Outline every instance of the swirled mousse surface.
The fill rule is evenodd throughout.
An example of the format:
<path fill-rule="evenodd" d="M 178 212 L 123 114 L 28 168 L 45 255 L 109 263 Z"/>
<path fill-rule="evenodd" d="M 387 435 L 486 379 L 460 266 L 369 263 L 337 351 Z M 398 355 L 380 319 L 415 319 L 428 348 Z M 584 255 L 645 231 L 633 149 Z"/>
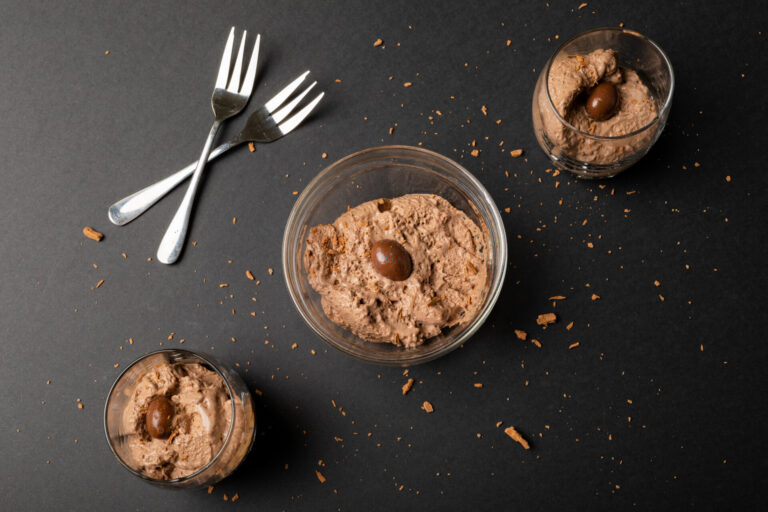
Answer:
<path fill-rule="evenodd" d="M 547 85 L 553 105 L 562 118 L 580 131 L 598 136 L 613 137 L 627 135 L 648 125 L 657 116 L 657 108 L 650 91 L 635 70 L 619 66 L 617 54 L 614 50 L 599 49 L 585 55 L 566 55 L 557 57 L 551 66 Z M 546 91 L 543 90 L 538 100 L 547 135 L 554 144 L 561 147 L 572 157 L 582 161 L 603 164 L 612 163 L 645 147 L 649 142 L 650 137 L 641 135 L 631 140 L 616 143 L 592 139 L 575 132 L 559 121 L 547 103 Z M 602 81 L 615 84 L 618 96 L 618 107 L 611 117 L 602 121 L 596 121 L 590 118 L 585 108 L 585 99 L 588 92 Z"/>
<path fill-rule="evenodd" d="M 312 227 L 309 232 L 304 262 L 310 284 L 322 297 L 322 306 L 329 319 L 367 341 L 391 343 L 408 347 L 418 346 L 427 339 L 441 333 L 442 329 L 471 321 L 486 294 L 488 246 L 484 233 L 470 218 L 441 197 L 427 194 L 411 194 L 391 199 L 380 199 L 367 202 L 350 209 L 331 224 Z M 406 280 L 394 281 L 378 274 L 372 263 L 370 249 L 375 242 L 387 239 L 400 243 L 410 253 L 413 269 Z"/>
<path fill-rule="evenodd" d="M 154 367 L 140 378 L 124 412 L 123 421 L 129 451 L 134 469 L 152 478 L 165 480 L 180 478 L 193 473 L 208 463 L 220 450 L 228 432 L 232 413 L 231 401 L 222 378 L 216 373 L 199 364 L 164 363 Z M 153 398 L 163 395 L 169 398 L 173 405 L 174 411 L 171 422 L 171 434 L 166 438 L 152 438 L 147 431 L 145 418 L 148 407 Z"/>

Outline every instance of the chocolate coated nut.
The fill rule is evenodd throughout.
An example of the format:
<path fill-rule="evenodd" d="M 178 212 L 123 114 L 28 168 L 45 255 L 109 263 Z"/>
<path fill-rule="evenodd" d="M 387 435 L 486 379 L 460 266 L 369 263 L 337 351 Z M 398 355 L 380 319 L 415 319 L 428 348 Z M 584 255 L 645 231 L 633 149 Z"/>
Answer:
<path fill-rule="evenodd" d="M 592 89 L 586 101 L 586 111 L 590 118 L 597 121 L 602 121 L 612 117 L 618 102 L 618 94 L 615 86 L 609 82 L 602 82 Z"/>
<path fill-rule="evenodd" d="M 174 414 L 174 407 L 172 403 L 166 396 L 160 395 L 151 400 L 147 409 L 145 421 L 146 425 L 146 429 L 150 436 L 154 438 L 162 438 L 166 437 L 170 434 L 172 418 Z"/>
<path fill-rule="evenodd" d="M 410 255 L 401 244 L 393 240 L 386 239 L 375 242 L 371 247 L 371 258 L 374 269 L 381 275 L 394 281 L 402 281 L 408 278 L 412 271 L 412 263 Z"/>

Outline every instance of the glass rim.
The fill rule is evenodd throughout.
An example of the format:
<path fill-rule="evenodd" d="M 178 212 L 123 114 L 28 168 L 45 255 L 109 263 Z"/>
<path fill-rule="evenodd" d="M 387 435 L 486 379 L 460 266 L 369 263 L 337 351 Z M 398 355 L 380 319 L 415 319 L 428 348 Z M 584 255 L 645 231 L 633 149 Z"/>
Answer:
<path fill-rule="evenodd" d="M 119 462 L 131 473 L 149 482 L 167 485 L 185 482 L 199 475 L 209 468 L 219 457 L 223 452 L 229 441 L 234 430 L 236 409 L 233 391 L 226 377 L 219 368 L 216 361 L 211 359 L 200 353 L 184 349 L 167 348 L 153 351 L 138 358 L 129 364 L 118 376 L 113 383 L 108 393 L 104 408 L 104 428 L 110 450 Z M 170 352 L 176 352 L 190 355 L 200 359 L 213 369 L 217 373 L 224 383 L 231 402 L 231 419 L 228 431 L 220 449 L 209 462 L 194 472 L 183 477 L 167 480 L 151 478 L 129 466 L 116 451 L 110 437 L 107 422 L 108 407 L 113 393 L 117 385 L 129 370 L 143 360 L 155 355 Z"/>
<path fill-rule="evenodd" d="M 301 317 L 314 333 L 334 348 L 351 357 L 370 363 L 388 366 L 409 366 L 431 361 L 446 354 L 466 342 L 483 325 L 500 296 L 506 274 L 507 258 L 507 245 L 506 232 L 499 210 L 488 191 L 477 178 L 459 163 L 439 153 L 424 148 L 404 145 L 381 145 L 367 148 L 347 155 L 332 163 L 315 176 L 305 188 L 291 210 L 283 236 L 282 261 L 286 285 L 292 300 Z M 299 232 L 301 228 L 300 219 L 316 202 L 315 194 L 320 190 L 328 190 L 327 183 L 333 184 L 338 177 L 334 174 L 353 159 L 371 158 L 396 159 L 410 156 L 422 160 L 426 157 L 435 159 L 467 180 L 488 218 L 480 211 L 476 212 L 487 225 L 488 232 L 494 232 L 495 240 L 490 252 L 494 255 L 494 265 L 490 287 L 484 298 L 485 305 L 464 328 L 460 335 L 449 343 L 412 357 L 396 358 L 354 350 L 346 343 L 340 342 L 314 322 L 300 290 L 299 280 L 301 273 L 293 271 L 294 250 L 301 246 Z"/>
<path fill-rule="evenodd" d="M 596 140 L 617 141 L 635 136 L 647 130 L 662 119 L 671 106 L 675 82 L 674 72 L 670 59 L 659 45 L 649 38 L 636 31 L 623 28 L 609 27 L 599 27 L 576 34 L 562 43 L 554 52 L 546 64 L 544 85 L 549 106 L 559 121 L 579 135 Z M 549 87 L 549 74 L 556 57 L 562 52 L 567 45 L 584 36 L 596 32 L 619 32 L 635 36 L 647 43 L 657 51 L 662 58 L 670 77 L 670 87 L 662 106 L 652 120 L 642 127 L 627 134 L 616 136 L 603 136 L 591 134 L 578 129 L 561 116 L 554 104 L 551 97 Z"/>

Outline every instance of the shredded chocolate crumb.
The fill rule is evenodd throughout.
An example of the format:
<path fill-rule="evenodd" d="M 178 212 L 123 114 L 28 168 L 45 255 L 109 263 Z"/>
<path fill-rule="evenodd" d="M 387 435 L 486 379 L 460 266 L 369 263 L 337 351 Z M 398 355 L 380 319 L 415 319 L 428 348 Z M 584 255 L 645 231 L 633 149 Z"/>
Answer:
<path fill-rule="evenodd" d="M 557 317 L 555 313 L 546 313 L 538 315 L 538 316 L 536 321 L 538 325 L 548 325 L 557 322 Z"/>
<path fill-rule="evenodd" d="M 98 242 L 101 241 L 104 236 L 103 234 L 99 232 L 88 226 L 87 226 L 83 228 L 83 233 L 86 237 L 90 239 Z"/>
<path fill-rule="evenodd" d="M 503 431 L 512 439 L 521 445 L 525 450 L 530 450 L 530 446 L 528 442 L 523 437 L 512 425 Z"/>
<path fill-rule="evenodd" d="M 402 386 L 402 395 L 406 395 L 410 390 L 415 382 L 413 378 L 409 378 L 406 383 Z"/>

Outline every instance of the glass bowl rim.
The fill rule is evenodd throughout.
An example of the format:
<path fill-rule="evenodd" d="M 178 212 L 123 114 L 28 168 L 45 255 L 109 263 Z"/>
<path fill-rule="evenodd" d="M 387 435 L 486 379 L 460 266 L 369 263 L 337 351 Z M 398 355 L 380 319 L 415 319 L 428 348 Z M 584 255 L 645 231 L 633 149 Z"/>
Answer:
<path fill-rule="evenodd" d="M 408 145 L 381 145 L 370 147 L 351 153 L 330 164 L 315 176 L 304 189 L 291 210 L 284 232 L 282 250 L 282 259 L 285 282 L 294 305 L 302 318 L 312 331 L 334 349 L 354 358 L 372 364 L 403 367 L 420 364 L 439 358 L 457 348 L 471 338 L 484 323 L 498 300 L 505 280 L 508 255 L 508 247 L 505 227 L 498 208 L 489 192 L 475 176 L 456 161 L 432 150 Z M 292 280 L 298 280 L 291 269 L 292 254 L 289 249 L 298 242 L 294 240 L 297 236 L 289 238 L 291 234 L 298 235 L 300 228 L 297 224 L 299 216 L 316 203 L 307 202 L 320 186 L 333 177 L 336 171 L 350 161 L 381 152 L 381 159 L 404 158 L 412 157 L 422 160 L 426 157 L 434 158 L 467 180 L 490 217 L 488 230 L 497 234 L 497 240 L 491 252 L 500 256 L 494 259 L 493 286 L 489 289 L 485 298 L 486 304 L 466 326 L 463 332 L 448 344 L 428 353 L 403 359 L 388 358 L 357 352 L 348 348 L 344 342 L 339 342 L 324 332 L 310 320 L 310 315 L 300 306 L 299 291 L 293 284 Z M 403 154 L 387 154 L 397 152 Z"/>
<path fill-rule="evenodd" d="M 545 81 L 543 85 L 546 92 L 549 107 L 559 121 L 579 135 L 595 140 L 618 141 L 632 137 L 649 129 L 665 115 L 670 108 L 675 86 L 675 78 L 673 69 L 670 59 L 660 46 L 650 38 L 636 31 L 623 28 L 609 27 L 598 27 L 577 34 L 562 43 L 553 53 L 547 62 L 544 77 Z M 661 56 L 670 77 L 670 86 L 662 107 L 653 119 L 643 127 L 627 134 L 616 136 L 601 136 L 588 133 L 578 129 L 562 117 L 553 103 L 549 89 L 549 74 L 555 59 L 565 47 L 574 41 L 584 36 L 596 32 L 618 32 L 632 35 L 644 41 L 656 50 Z"/>
<path fill-rule="evenodd" d="M 123 369 L 111 386 L 105 401 L 103 422 L 108 444 L 115 458 L 132 474 L 146 481 L 157 484 L 169 486 L 187 481 L 199 475 L 206 470 L 216 461 L 223 452 L 229 441 L 234 430 L 235 406 L 234 394 L 226 377 L 219 368 L 216 360 L 212 360 L 203 354 L 191 350 L 171 348 L 166 348 L 153 351 L 137 358 Z M 117 385 L 129 370 L 141 361 L 155 355 L 170 352 L 176 352 L 188 354 L 200 359 L 214 369 L 224 383 L 231 402 L 232 414 L 229 429 L 220 449 L 211 460 L 195 472 L 180 478 L 165 480 L 151 478 L 137 471 L 128 465 L 117 453 L 110 437 L 107 423 L 108 405 Z M 254 437 L 256 430 L 254 427 Z"/>

